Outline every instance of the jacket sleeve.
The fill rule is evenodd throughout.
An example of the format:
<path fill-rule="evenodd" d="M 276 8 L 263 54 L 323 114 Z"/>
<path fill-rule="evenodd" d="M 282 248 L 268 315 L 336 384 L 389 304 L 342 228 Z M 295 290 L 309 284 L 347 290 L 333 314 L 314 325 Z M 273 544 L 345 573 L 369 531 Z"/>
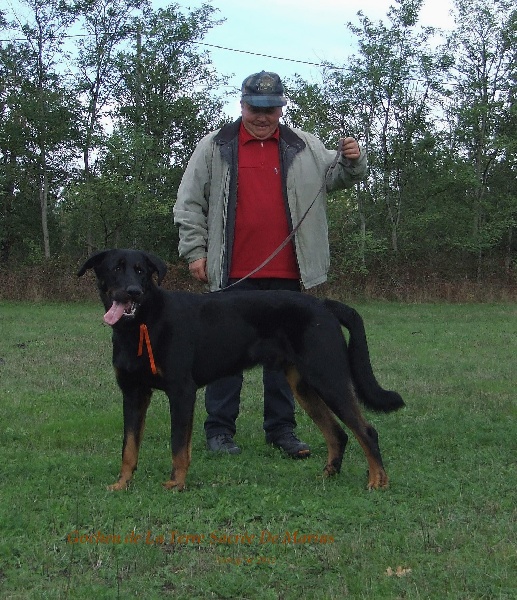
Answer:
<path fill-rule="evenodd" d="M 366 178 L 368 166 L 366 152 L 360 145 L 360 154 L 359 158 L 355 160 L 351 160 L 342 156 L 338 160 L 335 166 L 329 170 L 327 178 L 327 187 L 328 191 L 345 187 L 349 187 Z"/>
<path fill-rule="evenodd" d="M 209 135 L 201 140 L 193 153 L 182 178 L 177 195 L 177 199 L 173 210 L 174 222 L 179 227 L 179 243 L 178 247 L 179 255 L 190 262 L 207 256 L 208 228 L 208 203 L 210 184 L 210 162 L 211 136 Z"/>
<path fill-rule="evenodd" d="M 338 148 L 333 150 L 325 147 L 321 140 L 312 134 L 303 131 L 295 128 L 296 134 L 303 139 L 310 153 L 313 157 L 318 170 L 321 175 L 326 176 L 326 190 L 331 191 L 350 187 L 362 180 L 366 177 L 368 168 L 366 151 L 360 146 L 361 153 L 358 159 L 353 161 L 344 157 L 340 154 L 338 159 L 337 156 Z M 301 157 L 305 154 L 301 152 Z"/>

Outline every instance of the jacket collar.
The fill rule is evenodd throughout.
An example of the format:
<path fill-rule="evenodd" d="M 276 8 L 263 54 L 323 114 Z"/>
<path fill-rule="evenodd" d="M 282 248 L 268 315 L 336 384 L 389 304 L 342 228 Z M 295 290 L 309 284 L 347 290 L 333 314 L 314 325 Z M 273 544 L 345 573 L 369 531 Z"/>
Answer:
<path fill-rule="evenodd" d="M 223 126 L 215 136 L 215 143 L 221 146 L 231 142 L 233 140 L 238 136 L 242 118 L 240 117 L 232 123 Z M 280 140 L 290 147 L 294 148 L 296 153 L 304 149 L 306 144 L 292 129 L 285 125 L 279 123 L 279 128 Z"/>

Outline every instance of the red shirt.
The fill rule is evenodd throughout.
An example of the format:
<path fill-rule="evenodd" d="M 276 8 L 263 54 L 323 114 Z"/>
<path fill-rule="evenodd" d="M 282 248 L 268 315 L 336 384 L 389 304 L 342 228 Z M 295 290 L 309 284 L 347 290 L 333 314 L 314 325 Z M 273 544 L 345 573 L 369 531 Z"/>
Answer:
<path fill-rule="evenodd" d="M 241 125 L 239 136 L 237 204 L 236 210 L 233 249 L 230 273 L 230 278 L 240 278 L 246 276 L 268 258 L 290 234 L 282 188 L 279 152 L 279 129 L 267 140 L 257 140 Z M 252 277 L 298 279 L 299 271 L 292 241 L 264 267 Z"/>

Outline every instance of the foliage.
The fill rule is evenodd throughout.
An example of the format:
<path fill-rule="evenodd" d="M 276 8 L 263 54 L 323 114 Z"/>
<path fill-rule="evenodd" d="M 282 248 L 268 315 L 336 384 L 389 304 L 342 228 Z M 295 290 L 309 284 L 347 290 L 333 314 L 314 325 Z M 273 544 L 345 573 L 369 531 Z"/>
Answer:
<path fill-rule="evenodd" d="M 483 277 L 496 256 L 503 258 L 507 275 L 511 273 L 515 251 L 514 230 L 517 213 L 515 186 L 515 84 L 516 10 L 511 2 L 458 1 L 456 5 L 457 29 L 436 47 L 437 30 L 417 26 L 421 0 L 401 0 L 388 11 L 389 23 L 373 23 L 363 12 L 359 13 L 360 25 L 348 25 L 358 42 L 359 53 L 340 69 L 332 69 L 330 65 L 322 72 L 322 86 L 296 79 L 289 93 L 295 104 L 288 111 L 289 120 L 297 126 L 309 128 L 328 142 L 337 133 L 357 135 L 368 155 L 370 167 L 368 181 L 356 189 L 356 208 L 350 216 L 355 225 L 356 249 L 362 254 L 361 269 L 368 269 L 376 258 L 366 255 L 369 239 L 377 239 L 380 248 L 388 240 L 387 252 L 393 265 L 418 263 L 426 269 L 438 269 L 445 260 L 453 260 L 458 266 L 468 264 L 471 277 Z M 342 237 L 340 250 L 348 243 Z"/>
<path fill-rule="evenodd" d="M 0 245 L 3 258 L 7 261 L 13 253 L 30 257 L 35 244 L 37 231 L 41 231 L 41 253 L 50 258 L 50 232 L 57 230 L 53 210 L 57 204 L 61 189 L 73 175 L 71 165 L 74 161 L 78 137 L 77 126 L 78 107 L 73 94 L 66 86 L 63 78 L 55 70 L 58 50 L 70 20 L 56 3 L 34 0 L 28 3 L 34 14 L 34 23 L 25 25 L 22 29 L 25 41 L 16 43 L 8 43 L 5 48 L 0 48 L 3 76 L 0 90 L 2 134 L 0 145 L 2 192 L 0 203 L 3 209 L 0 218 Z"/>
<path fill-rule="evenodd" d="M 1 201 L 4 208 L 0 216 L 0 242 L 4 261 L 29 259 L 31 251 L 43 241 L 47 258 L 51 252 L 75 256 L 109 244 L 139 245 L 158 252 L 166 258 L 175 255 L 175 238 L 170 213 L 183 168 L 200 137 L 222 123 L 223 98 L 215 95 L 225 78 L 214 72 L 208 53 L 199 53 L 195 44 L 217 23 L 215 9 L 206 4 L 188 13 L 175 4 L 153 12 L 144 0 L 120 0 L 115 3 L 97 0 L 74 4 L 42 3 L 38 0 L 28 2 L 36 25 L 46 18 L 46 30 L 24 25 L 28 43 L 10 42 L 0 56 L 7 75 L 3 92 L 4 104 L 0 153 L 2 188 Z M 63 28 L 75 21 L 83 24 L 89 36 L 79 42 L 77 55 L 73 56 L 63 49 Z M 65 78 L 58 67 L 58 56 L 67 61 L 72 75 Z M 61 38 L 50 49 L 49 42 L 54 41 L 51 17 L 55 19 Z M 15 218 L 18 211 L 31 218 L 31 229 Z M 45 221 L 38 219 L 37 202 L 45 211 Z M 27 186 L 32 196 L 26 200 L 21 192 Z M 39 69 L 34 70 L 32 61 L 39 58 Z M 30 159 L 33 164 L 31 172 L 24 166 Z M 40 50 L 39 54 L 31 51 L 31 44 Z M 33 85 L 32 72 L 38 76 Z"/>
<path fill-rule="evenodd" d="M 194 45 L 214 24 L 213 9 L 206 4 L 185 16 L 174 4 L 166 9 L 155 12 L 144 10 L 142 16 L 132 20 L 126 36 L 135 45 L 119 50 L 110 65 L 116 75 L 111 97 L 115 107 L 109 112 L 114 126 L 98 151 L 96 172 L 90 173 L 88 179 L 75 188 L 72 199 L 75 227 L 88 215 L 87 243 L 90 248 L 118 245 L 139 245 L 169 258 L 174 254 L 176 233 L 173 229 L 170 213 L 182 171 L 199 138 L 220 123 L 222 100 L 214 98 L 212 89 L 224 81 L 215 73 L 207 55 L 197 53 Z"/>
<path fill-rule="evenodd" d="M 170 212 L 185 165 L 200 137 L 224 123 L 224 75 L 215 71 L 208 53 L 198 44 L 221 20 L 210 2 L 191 10 L 174 3 L 154 11 L 147 0 L 86 0 L 78 2 L 27 0 L 27 21 L 12 22 L 12 12 L 5 11 L 1 25 L 9 42 L 0 42 L 0 256 L 3 265 L 35 264 L 50 256 L 67 256 L 72 262 L 97 248 L 113 245 L 140 246 L 176 261 L 176 233 Z M 342 198 L 339 194 L 329 202 L 330 232 L 334 263 L 358 275 L 376 270 L 422 270 L 433 276 L 451 262 L 459 275 L 480 281 L 496 273 L 500 280 L 515 281 L 517 198 L 515 190 L 517 143 L 517 12 L 512 0 L 455 0 L 455 27 L 450 33 L 422 27 L 418 21 L 423 0 L 395 0 L 384 19 L 375 22 L 360 10 L 356 23 L 347 25 L 358 51 L 343 65 L 323 64 L 320 82 L 307 82 L 298 76 L 285 78 L 289 100 L 284 121 L 318 135 L 329 148 L 337 148 L 337 136 L 356 135 L 368 156 L 370 167 L 368 179 Z M 65 41 L 75 26 L 87 34 L 79 39 L 75 53 Z"/>

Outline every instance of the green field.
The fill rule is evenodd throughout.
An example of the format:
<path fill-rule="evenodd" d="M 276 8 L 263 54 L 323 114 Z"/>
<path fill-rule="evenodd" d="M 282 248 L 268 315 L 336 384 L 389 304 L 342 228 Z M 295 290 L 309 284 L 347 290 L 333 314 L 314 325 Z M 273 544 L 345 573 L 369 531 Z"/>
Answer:
<path fill-rule="evenodd" d="M 299 436 L 311 445 L 312 457 L 305 461 L 292 461 L 264 443 L 259 370 L 248 373 L 236 440 L 244 451 L 237 457 L 211 457 L 204 448 L 202 392 L 198 402 L 193 443 L 193 461 L 184 493 L 167 492 L 160 487 L 170 470 L 168 402 L 158 391 L 150 407 L 138 471 L 128 492 L 110 493 L 105 489 L 118 475 L 122 433 L 121 397 L 112 374 L 110 330 L 102 325 L 101 304 L 33 304 L 0 302 L 0 598 L 5 599 L 81 598 L 270 599 L 513 599 L 517 597 L 517 404 L 517 306 L 368 303 L 357 306 L 365 320 L 374 369 L 382 386 L 400 391 L 408 407 L 392 415 L 365 413 L 377 430 L 391 486 L 386 491 L 367 492 L 366 459 L 352 435 L 340 476 L 325 481 L 321 476 L 327 453 L 321 434 L 304 414 L 297 412 Z"/>

